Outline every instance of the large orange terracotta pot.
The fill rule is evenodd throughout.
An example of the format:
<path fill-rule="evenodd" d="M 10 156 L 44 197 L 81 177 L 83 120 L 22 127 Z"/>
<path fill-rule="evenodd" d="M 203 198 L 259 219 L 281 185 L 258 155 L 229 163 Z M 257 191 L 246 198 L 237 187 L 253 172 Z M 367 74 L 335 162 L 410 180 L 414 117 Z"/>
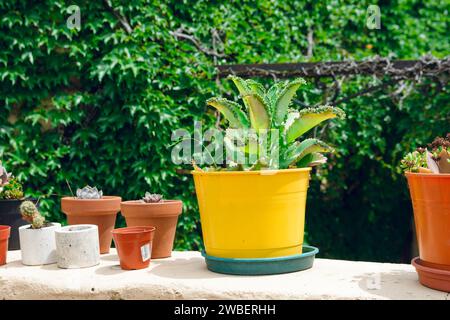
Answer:
<path fill-rule="evenodd" d="M 447 269 L 450 264 L 450 174 L 406 173 L 413 206 L 416 231 L 419 249 L 420 259 L 429 266 L 440 269 Z"/>
<path fill-rule="evenodd" d="M 140 226 L 152 226 L 156 228 L 152 246 L 152 253 L 151 258 L 154 259 L 171 257 L 175 236 L 178 218 L 182 211 L 182 201 L 178 200 L 166 200 L 156 203 L 147 203 L 137 200 L 132 201 L 125 201 L 121 203 L 121 214 L 125 217 L 127 226 L 129 227 Z"/>
<path fill-rule="evenodd" d="M 94 224 L 98 226 L 100 247 L 100 254 L 109 253 L 112 241 L 112 231 L 114 228 L 117 214 L 120 210 L 121 197 L 115 196 L 104 196 L 100 199 L 80 199 L 73 197 L 63 197 L 61 200 L 61 209 L 67 216 L 68 225 L 87 224 Z"/>

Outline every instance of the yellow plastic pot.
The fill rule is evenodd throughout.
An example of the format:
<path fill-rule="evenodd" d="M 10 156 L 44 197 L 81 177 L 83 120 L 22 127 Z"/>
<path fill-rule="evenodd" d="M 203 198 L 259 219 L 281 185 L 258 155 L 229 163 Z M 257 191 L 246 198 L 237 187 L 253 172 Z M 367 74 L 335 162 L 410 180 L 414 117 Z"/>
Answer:
<path fill-rule="evenodd" d="M 301 168 L 297 169 L 228 172 L 206 172 L 192 171 L 199 205 L 203 236 L 206 253 L 211 256 L 226 258 L 263 258 L 287 256 L 301 253 L 304 235 L 305 208 L 311 168 Z"/>

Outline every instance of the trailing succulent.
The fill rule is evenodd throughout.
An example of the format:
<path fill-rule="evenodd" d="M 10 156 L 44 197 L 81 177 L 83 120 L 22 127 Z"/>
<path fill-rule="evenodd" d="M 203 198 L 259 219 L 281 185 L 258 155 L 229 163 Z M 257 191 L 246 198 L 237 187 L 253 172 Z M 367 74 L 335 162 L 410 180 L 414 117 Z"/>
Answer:
<path fill-rule="evenodd" d="M 405 172 L 426 173 L 433 173 L 437 174 L 441 173 L 450 173 L 450 133 L 447 133 L 446 138 L 436 137 L 432 143 L 427 146 L 427 148 L 418 147 L 415 151 L 408 153 L 401 161 L 400 166 Z"/>
<path fill-rule="evenodd" d="M 309 138 L 299 141 L 298 139 L 323 121 L 334 118 L 345 118 L 345 113 L 339 108 L 328 106 L 323 106 L 312 108 L 306 108 L 299 111 L 291 110 L 290 106 L 300 86 L 306 83 L 304 79 L 300 78 L 290 81 L 283 81 L 277 82 L 267 90 L 263 85 L 251 79 L 245 80 L 235 76 L 229 76 L 237 88 L 243 101 L 244 109 L 238 103 L 219 97 L 207 99 L 207 104 L 217 109 L 228 120 L 229 126 L 223 141 L 226 147 L 245 159 L 245 164 L 235 164 L 227 162 L 227 168 L 213 167 L 204 170 L 246 170 L 279 169 L 313 166 L 325 163 L 327 159 L 321 154 L 325 152 L 332 152 L 333 148 L 316 138 Z M 246 139 L 239 141 L 245 131 L 251 132 Z M 203 170 L 198 167 L 194 165 L 194 170 Z M 266 139 L 267 143 L 261 143 L 262 139 Z M 252 147 L 251 144 L 260 146 L 258 148 Z M 246 159 L 256 159 L 252 162 Z"/>
<path fill-rule="evenodd" d="M 163 202 L 163 196 L 160 194 L 151 194 L 150 192 L 146 192 L 144 197 L 143 197 L 141 201 L 145 203 L 156 203 Z"/>
<path fill-rule="evenodd" d="M 23 219 L 31 224 L 32 229 L 39 229 L 47 225 L 44 217 L 42 216 L 34 203 L 30 201 L 24 201 L 20 206 L 20 211 Z"/>
<path fill-rule="evenodd" d="M 23 189 L 22 185 L 16 178 L 12 177 L 11 173 L 8 173 L 5 167 L 4 167 L 0 161 L 0 199 L 22 199 L 24 196 Z"/>
<path fill-rule="evenodd" d="M 77 189 L 76 194 L 76 198 L 79 199 L 100 199 L 103 197 L 103 193 L 102 190 L 99 190 L 95 187 L 85 186 L 85 187 L 81 189 Z"/>

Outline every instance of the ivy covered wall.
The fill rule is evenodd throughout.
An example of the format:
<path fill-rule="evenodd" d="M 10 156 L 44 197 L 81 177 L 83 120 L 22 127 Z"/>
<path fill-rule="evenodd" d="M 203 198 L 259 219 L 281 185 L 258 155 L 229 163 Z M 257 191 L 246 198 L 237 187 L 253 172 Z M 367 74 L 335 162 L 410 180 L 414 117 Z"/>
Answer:
<path fill-rule="evenodd" d="M 179 173 L 170 158 L 171 132 L 179 127 L 192 130 L 193 120 L 202 120 L 205 127 L 215 125 L 214 111 L 206 108 L 205 100 L 214 95 L 236 95 L 228 82 L 217 78 L 214 64 L 358 60 L 378 55 L 395 59 L 416 59 L 428 53 L 440 59 L 450 53 L 448 37 L 449 19 L 445 1 L 424 1 L 414 0 L 378 1 L 381 11 L 381 29 L 369 30 L 366 26 L 366 10 L 371 1 L 163 1 L 0 1 L 0 158 L 24 184 L 27 195 L 42 196 L 41 209 L 51 219 L 63 221 L 59 198 L 70 193 L 67 182 L 74 188 L 89 184 L 101 187 L 105 194 L 121 195 L 125 199 L 136 199 L 146 191 L 163 193 L 165 197 L 183 199 L 186 208 L 180 219 L 176 242 L 176 249 L 197 249 L 201 246 L 198 214 L 192 177 Z M 322 135 L 338 150 L 326 166 L 313 175 L 307 207 L 307 241 L 321 248 L 321 257 L 385 261 L 407 261 L 410 257 L 412 212 L 405 181 L 397 167 L 403 153 L 449 131 L 450 99 L 447 89 L 431 79 L 410 88 L 409 83 L 389 85 L 369 95 L 363 95 L 338 104 L 347 112 L 347 120 L 329 125 Z M 318 83 L 330 81 L 309 79 L 310 85 L 297 97 L 305 105 L 319 103 L 325 96 Z M 343 97 L 359 92 L 376 80 L 361 76 L 342 84 L 341 93 Z M 80 7 L 80 28 L 68 29 L 68 9 L 73 3 Z"/>

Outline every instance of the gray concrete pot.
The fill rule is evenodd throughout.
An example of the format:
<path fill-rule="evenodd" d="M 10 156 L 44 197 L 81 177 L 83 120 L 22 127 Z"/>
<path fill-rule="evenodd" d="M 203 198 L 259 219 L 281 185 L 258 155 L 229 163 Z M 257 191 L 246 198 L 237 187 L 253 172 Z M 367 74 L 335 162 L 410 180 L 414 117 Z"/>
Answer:
<path fill-rule="evenodd" d="M 55 232 L 62 226 L 58 223 L 53 223 L 49 226 L 38 229 L 32 229 L 30 224 L 19 227 L 19 234 L 21 251 L 22 261 L 23 265 L 42 265 L 56 263 L 57 259 L 56 249 Z"/>
<path fill-rule="evenodd" d="M 63 227 L 55 232 L 56 237 L 57 259 L 58 267 L 67 269 L 70 268 L 80 268 L 91 267 L 99 264 L 100 260 L 99 238 L 97 225 L 83 224 L 78 225 L 72 225 Z"/>

